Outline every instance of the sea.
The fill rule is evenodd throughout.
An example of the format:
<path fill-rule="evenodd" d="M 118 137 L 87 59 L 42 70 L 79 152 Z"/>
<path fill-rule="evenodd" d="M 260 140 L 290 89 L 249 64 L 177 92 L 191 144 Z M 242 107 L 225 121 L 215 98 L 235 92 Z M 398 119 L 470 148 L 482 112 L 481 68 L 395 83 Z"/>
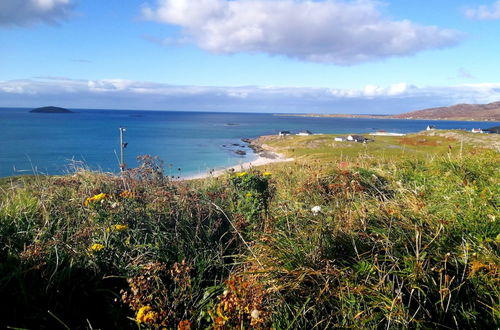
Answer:
<path fill-rule="evenodd" d="M 258 157 L 241 139 L 276 134 L 280 131 L 298 132 L 306 129 L 315 134 L 324 133 L 340 134 L 351 133 L 369 133 L 381 130 L 398 133 L 411 133 L 423 130 L 430 124 L 439 129 L 459 129 L 486 128 L 500 125 L 500 122 L 484 122 L 343 118 L 305 117 L 287 116 L 264 113 L 200 112 L 125 110 L 72 109 L 73 114 L 32 113 L 26 108 L 0 108 L 0 177 L 31 174 L 50 175 L 71 173 L 77 168 L 86 168 L 92 170 L 115 173 L 119 173 L 120 127 L 124 128 L 124 142 L 128 144 L 124 150 L 125 162 L 129 168 L 138 166 L 137 157 L 143 155 L 155 156 L 163 161 L 165 174 L 181 178 L 197 175 L 254 160 Z"/>

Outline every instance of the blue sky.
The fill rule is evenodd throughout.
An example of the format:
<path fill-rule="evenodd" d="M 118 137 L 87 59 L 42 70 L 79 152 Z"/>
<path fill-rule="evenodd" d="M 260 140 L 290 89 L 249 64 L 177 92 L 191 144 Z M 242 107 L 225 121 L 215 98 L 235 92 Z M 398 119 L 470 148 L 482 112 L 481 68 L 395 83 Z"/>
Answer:
<path fill-rule="evenodd" d="M 425 1 L 415 0 L 376 1 L 370 0 L 349 1 L 255 0 L 128 0 L 1 0 L 0 9 L 0 107 L 31 107 L 51 104 L 72 108 L 87 108 L 283 112 L 354 113 L 399 113 L 428 107 L 465 103 L 486 103 L 500 100 L 500 67 L 499 63 L 500 1 L 454 0 Z"/>

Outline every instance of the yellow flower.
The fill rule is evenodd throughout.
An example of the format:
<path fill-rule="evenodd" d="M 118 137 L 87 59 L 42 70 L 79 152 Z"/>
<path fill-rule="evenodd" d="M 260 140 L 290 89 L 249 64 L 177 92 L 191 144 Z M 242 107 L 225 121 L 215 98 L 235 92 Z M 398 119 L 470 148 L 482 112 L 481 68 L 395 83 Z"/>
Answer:
<path fill-rule="evenodd" d="M 144 306 L 139 309 L 139 310 L 136 316 L 136 321 L 139 323 L 152 323 L 156 321 L 158 317 L 158 313 L 154 311 L 153 310 L 151 306 Z"/>
<path fill-rule="evenodd" d="M 108 197 L 108 195 L 104 193 L 100 193 L 100 194 L 95 195 L 86 199 L 84 203 L 85 206 L 87 206 L 92 202 L 96 202 L 102 200 L 107 197 Z"/>
<path fill-rule="evenodd" d="M 98 252 L 104 249 L 106 247 L 103 245 L 98 243 L 94 243 L 94 244 L 90 246 L 88 250 L 91 252 Z"/>
<path fill-rule="evenodd" d="M 240 173 L 236 173 L 237 178 L 238 177 L 242 177 L 247 175 L 249 173 L 245 172 L 238 172 Z"/>
<path fill-rule="evenodd" d="M 250 192 L 246 194 L 246 197 L 249 197 L 247 198 L 252 197 L 252 192 L 251 194 Z"/>
<path fill-rule="evenodd" d="M 265 172 L 264 171 L 263 176 L 270 176 L 273 174 L 270 172 Z"/>
<path fill-rule="evenodd" d="M 118 231 L 123 231 L 128 229 L 128 225 L 120 224 L 116 224 L 118 225 L 114 225 L 107 228 L 106 229 L 107 232 Z"/>

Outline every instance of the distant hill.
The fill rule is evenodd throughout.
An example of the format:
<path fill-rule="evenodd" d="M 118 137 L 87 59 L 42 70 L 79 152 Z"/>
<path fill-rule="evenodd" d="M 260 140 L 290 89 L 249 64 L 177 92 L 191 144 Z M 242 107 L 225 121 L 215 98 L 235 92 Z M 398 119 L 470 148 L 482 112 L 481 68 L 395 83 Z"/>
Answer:
<path fill-rule="evenodd" d="M 487 121 L 500 121 L 500 102 L 493 102 L 495 103 L 483 104 L 460 104 L 447 107 L 441 107 L 425 109 L 391 116 L 392 118 L 405 119 L 424 119 L 447 120 L 464 120 Z"/>
<path fill-rule="evenodd" d="M 59 107 L 51 106 L 48 106 L 44 107 L 36 108 L 30 111 L 30 112 L 35 113 L 72 113 L 74 112 L 67 109 Z"/>

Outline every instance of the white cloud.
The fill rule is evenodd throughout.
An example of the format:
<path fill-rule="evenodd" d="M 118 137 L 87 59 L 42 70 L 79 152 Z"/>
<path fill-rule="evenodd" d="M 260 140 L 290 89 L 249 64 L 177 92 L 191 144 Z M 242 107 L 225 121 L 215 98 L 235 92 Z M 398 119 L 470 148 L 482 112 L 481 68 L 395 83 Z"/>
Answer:
<path fill-rule="evenodd" d="M 413 88 L 413 86 L 409 85 L 406 83 L 397 83 L 399 84 L 395 84 L 389 87 L 387 94 L 393 96 L 402 94 L 406 92 L 411 88 Z"/>
<path fill-rule="evenodd" d="M 470 19 L 481 20 L 496 20 L 500 19 L 500 1 L 496 1 L 496 2 L 490 5 L 481 5 L 474 8 L 470 8 L 465 11 L 465 16 Z"/>
<path fill-rule="evenodd" d="M 48 23 L 53 24 L 68 17 L 74 5 L 73 0 L 0 0 L 0 26 L 26 26 L 38 23 Z"/>
<path fill-rule="evenodd" d="M 261 86 L 223 87 L 197 86 L 180 86 L 158 83 L 117 79 L 95 80 L 74 80 L 62 77 L 47 77 L 27 80 L 0 81 L 0 107 L 9 107 L 13 106 L 26 107 L 52 104 L 69 107 L 78 108 L 150 109 L 171 110 L 247 111 L 280 112 L 360 113 L 398 113 L 430 107 L 449 105 L 460 103 L 487 103 L 500 100 L 500 83 L 470 84 L 439 87 L 418 87 L 404 82 L 388 86 L 368 85 L 358 89 L 349 89 Z"/>
<path fill-rule="evenodd" d="M 407 83 L 402 82 L 385 87 L 370 84 L 365 86 L 361 89 L 328 89 L 327 92 L 329 94 L 337 97 L 348 98 L 366 98 L 385 97 L 389 97 L 406 94 L 410 94 L 412 89 L 416 87 Z"/>
<path fill-rule="evenodd" d="M 143 7 L 143 16 L 148 20 L 181 26 L 184 40 L 194 43 L 202 49 L 217 53 L 260 52 L 272 55 L 281 55 L 300 60 L 348 65 L 395 56 L 406 56 L 424 50 L 451 46 L 459 42 L 460 36 L 458 32 L 433 26 L 421 26 L 406 20 L 396 21 L 383 17 L 379 9 L 380 2 L 373 0 L 340 1 L 336 0 L 317 1 L 295 0 L 198 0 L 157 0 L 156 5 Z"/>

